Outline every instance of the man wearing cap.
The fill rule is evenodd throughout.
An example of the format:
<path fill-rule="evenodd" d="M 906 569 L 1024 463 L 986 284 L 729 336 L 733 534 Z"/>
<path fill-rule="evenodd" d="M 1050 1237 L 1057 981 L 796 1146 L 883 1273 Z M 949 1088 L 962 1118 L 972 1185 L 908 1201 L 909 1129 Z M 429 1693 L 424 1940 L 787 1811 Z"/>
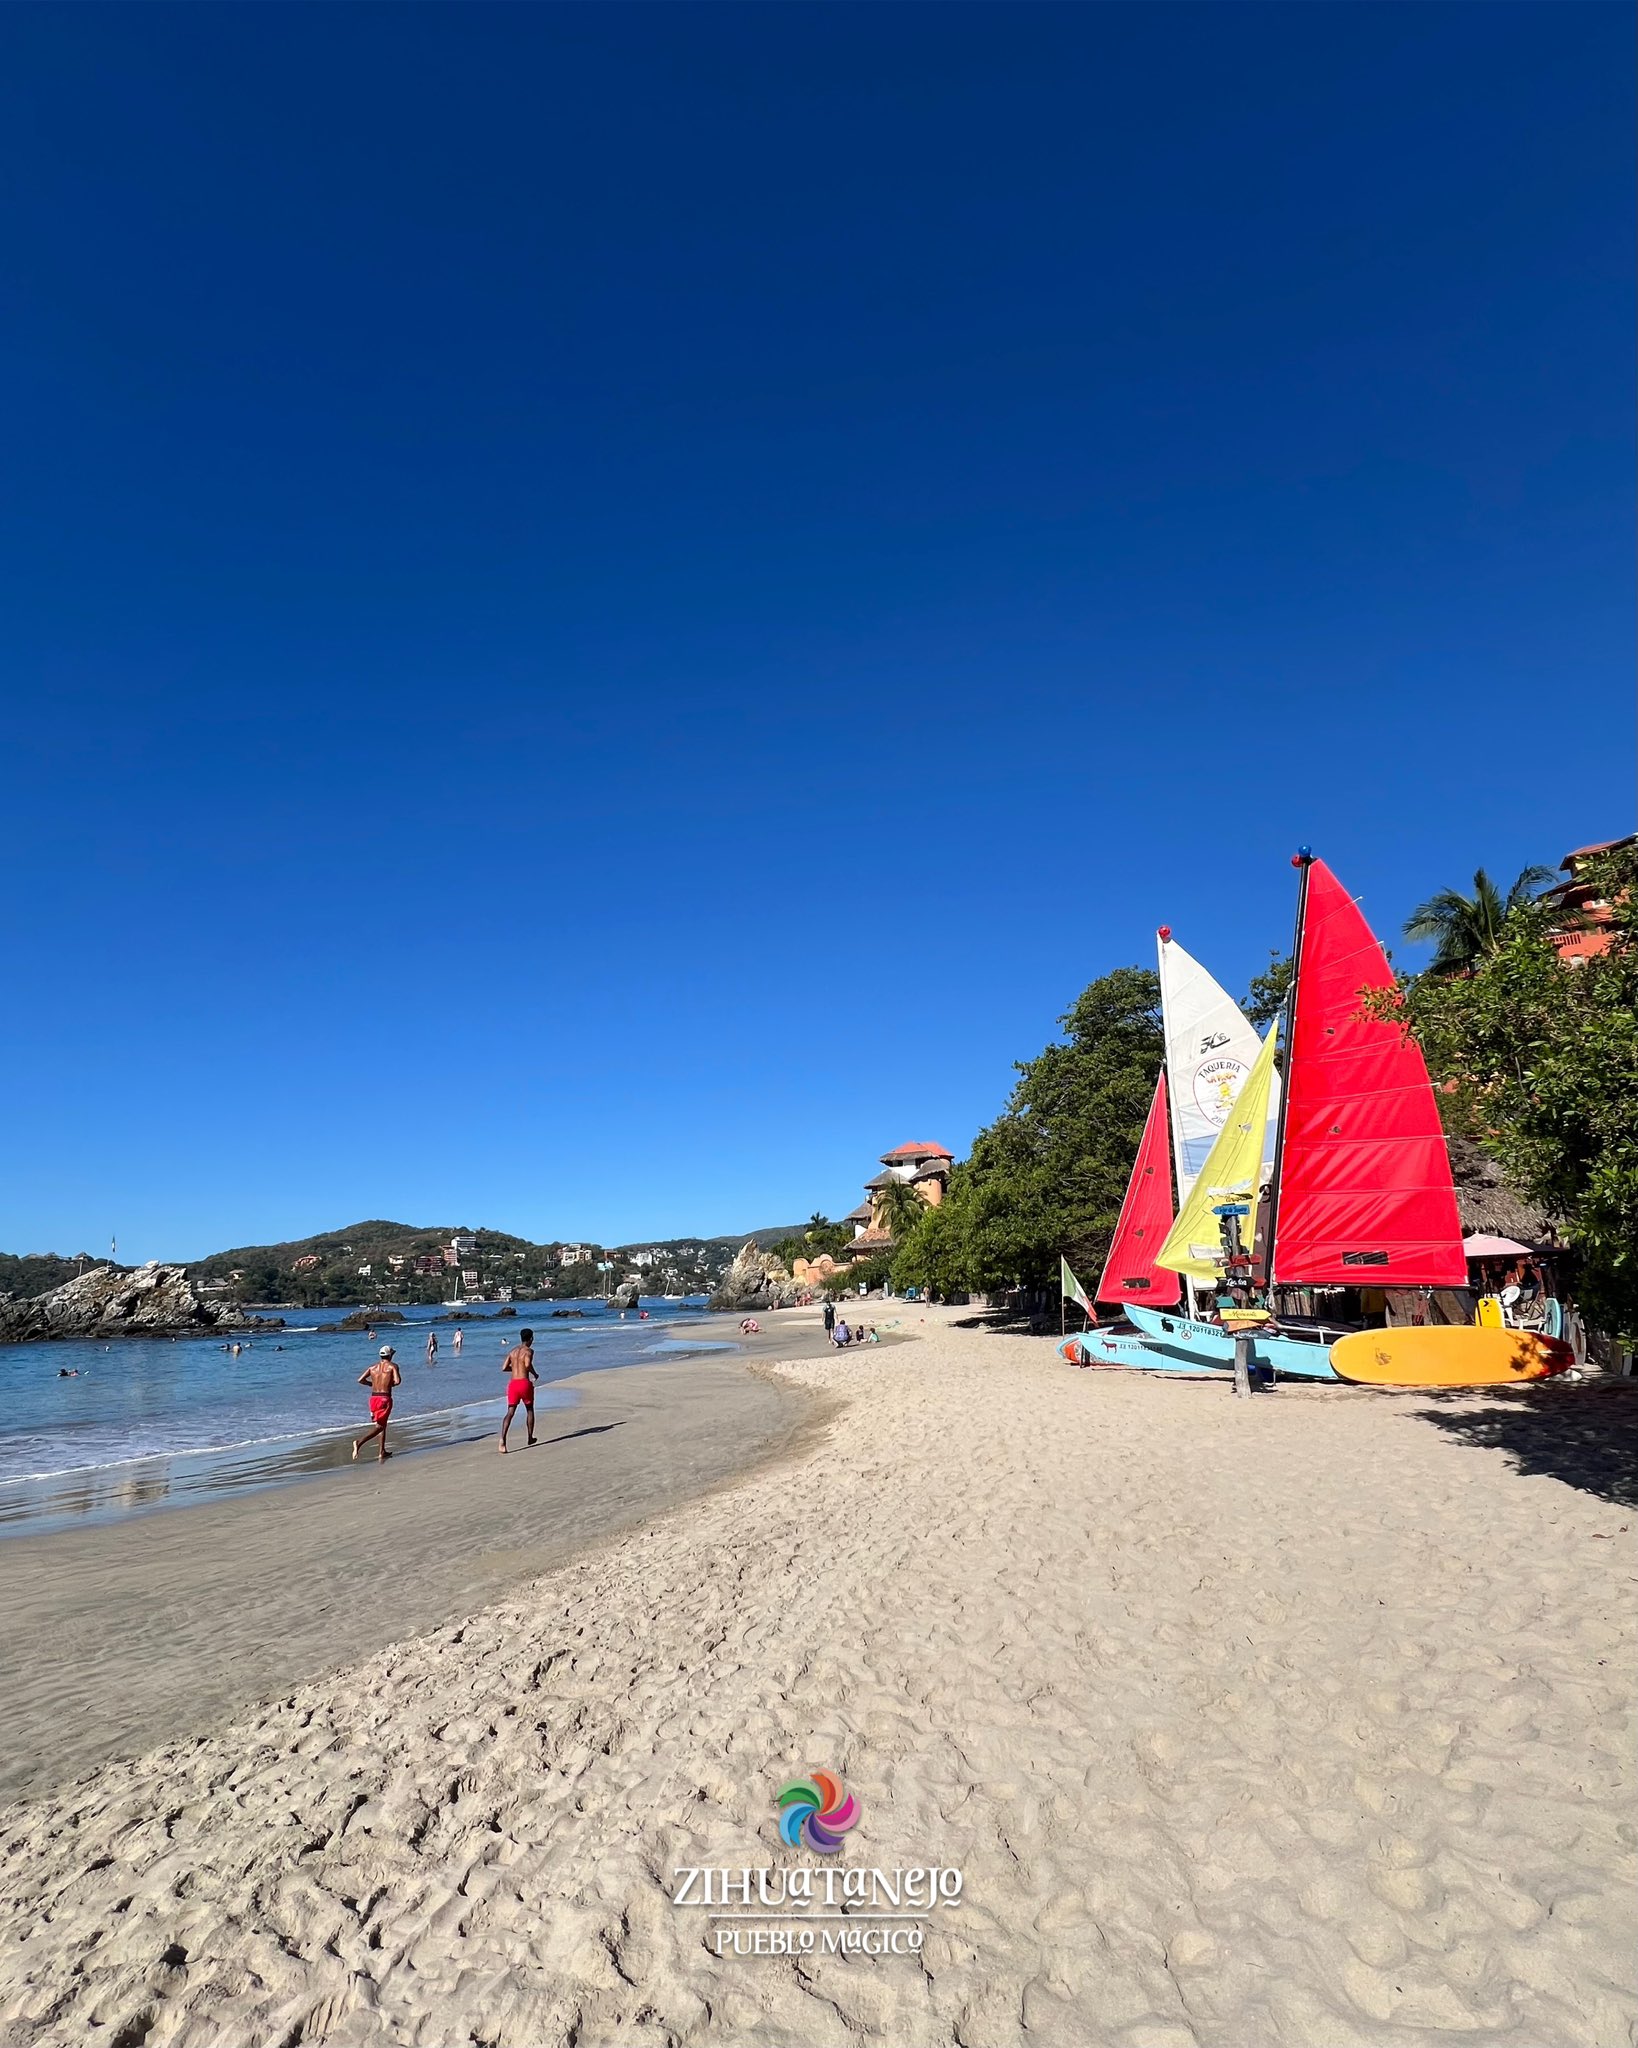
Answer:
<path fill-rule="evenodd" d="M 352 1458 L 356 1461 L 363 1446 L 378 1436 L 380 1440 L 378 1462 L 384 1461 L 391 1455 L 386 1448 L 386 1432 L 392 1409 L 393 1389 L 401 1384 L 401 1374 L 394 1358 L 394 1346 L 387 1344 L 381 1347 L 377 1361 L 360 1376 L 358 1383 L 370 1387 L 370 1411 L 374 1426 L 365 1435 L 354 1440 L 352 1447 Z"/>

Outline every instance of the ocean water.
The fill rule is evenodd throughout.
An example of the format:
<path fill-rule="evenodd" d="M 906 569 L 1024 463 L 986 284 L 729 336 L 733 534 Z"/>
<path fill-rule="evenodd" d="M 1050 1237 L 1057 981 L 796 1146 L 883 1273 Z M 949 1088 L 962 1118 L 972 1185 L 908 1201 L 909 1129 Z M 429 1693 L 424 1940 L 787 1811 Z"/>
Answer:
<path fill-rule="evenodd" d="M 581 1319 L 552 1319 L 552 1303 L 518 1304 L 518 1317 L 447 1323 L 432 1309 L 406 1309 L 407 1323 L 380 1326 L 376 1337 L 336 1328 L 346 1311 L 286 1311 L 286 1329 L 251 1333 L 235 1360 L 220 1338 L 89 1340 L 0 1346 L 0 1533 L 113 1517 L 293 1479 L 347 1460 L 352 1436 L 368 1428 L 368 1390 L 355 1383 L 385 1341 L 395 1345 L 404 1381 L 395 1398 L 390 1447 L 399 1453 L 493 1434 L 505 1409 L 502 1361 L 522 1326 L 535 1329 L 538 1427 L 546 1433 L 550 1409 L 571 1406 L 574 1397 L 549 1384 L 589 1370 L 674 1360 L 702 1350 L 731 1349 L 717 1322 L 680 1303 L 647 1302 L 649 1320 L 621 1319 L 594 1301 Z M 428 1368 L 424 1350 L 429 1329 L 439 1337 L 438 1363 Z M 460 1355 L 452 1349 L 456 1329 L 464 1336 Z"/>

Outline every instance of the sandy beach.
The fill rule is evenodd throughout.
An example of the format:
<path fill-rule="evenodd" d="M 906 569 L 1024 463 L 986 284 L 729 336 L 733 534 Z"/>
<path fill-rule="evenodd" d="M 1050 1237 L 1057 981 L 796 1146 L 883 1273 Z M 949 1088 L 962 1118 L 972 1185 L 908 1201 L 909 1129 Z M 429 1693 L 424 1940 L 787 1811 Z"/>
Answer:
<path fill-rule="evenodd" d="M 101 1768 L 0 1814 L 0 2041 L 169 2045 L 244 2042 L 603 2044 L 1118 2044 L 1118 2048 L 1406 2048 L 1438 2038 L 1536 2048 L 1609 2048 L 1632 2039 L 1638 1855 L 1632 1715 L 1637 1570 L 1628 1388 L 1432 1398 L 1298 1387 L 1236 1405 L 1225 1386 L 1068 1370 L 1047 1343 L 958 1327 L 954 1313 L 910 1311 L 917 1342 L 779 1365 L 780 1391 L 737 1364 L 700 1361 L 767 1394 L 759 1465 L 713 1480 L 693 1453 L 682 1506 L 520 1536 L 493 1576 L 466 1557 L 434 1601 L 465 1600 L 464 1616 L 297 1683 L 313 1551 L 284 1554 L 285 1596 L 260 1633 L 293 1637 L 277 1678 L 183 1714 L 201 1644 L 158 1625 L 123 1644 L 127 1672 L 164 1663 L 159 1704 L 134 1712 L 124 1753 L 106 1699 L 94 1714 Z M 672 1903 L 677 1868 L 814 1862 L 779 1845 L 774 1798 L 783 1780 L 815 1766 L 840 1772 L 861 1806 L 842 1863 L 959 1868 L 962 1895 L 930 1916 L 920 1955 L 716 1956 L 704 1917 Z M 6 1746 L 53 1721 L 71 1763 L 86 1662 L 53 1672 L 50 1581 L 28 1590 Z M 559 1454 L 572 1492 L 617 1497 L 611 1461 L 643 1425 L 636 1420 L 506 1466 L 509 1485 Z M 396 1519 L 380 1545 L 416 1578 L 455 1541 L 465 1480 L 445 1452 L 450 1518 L 422 1537 Z M 235 1519 L 306 1501 L 320 1540 L 335 1524 L 318 1482 L 220 1510 Z M 135 1595 L 105 1569 L 84 1591 L 83 1628 Z M 683 1442 L 669 1395 L 650 1421 Z M 194 1509 L 143 1526 L 202 1525 Z"/>

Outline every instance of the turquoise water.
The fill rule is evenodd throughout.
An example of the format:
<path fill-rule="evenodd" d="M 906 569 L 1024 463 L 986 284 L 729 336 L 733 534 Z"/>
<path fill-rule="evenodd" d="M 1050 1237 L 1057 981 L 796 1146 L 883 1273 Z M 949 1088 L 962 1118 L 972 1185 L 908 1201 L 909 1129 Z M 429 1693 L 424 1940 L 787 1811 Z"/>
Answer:
<path fill-rule="evenodd" d="M 395 1398 L 391 1447 L 410 1452 L 494 1432 L 505 1409 L 502 1359 L 524 1325 L 535 1329 L 541 1430 L 573 1397 L 550 1384 L 588 1370 L 662 1361 L 724 1346 L 715 1321 L 680 1304 L 653 1301 L 646 1321 L 613 1315 L 600 1303 L 586 1303 L 583 1319 L 552 1319 L 552 1304 L 519 1304 L 516 1318 L 439 1323 L 435 1309 L 407 1310 L 407 1323 L 381 1327 L 376 1337 L 335 1328 L 345 1311 L 289 1311 L 286 1328 L 239 1338 L 246 1349 L 234 1360 L 221 1338 L 88 1340 L 0 1347 L 0 1531 L 114 1516 L 299 1477 L 347 1459 L 351 1436 L 368 1428 L 367 1391 L 355 1383 L 385 1341 L 395 1344 L 404 1381 Z M 428 1366 L 425 1349 L 429 1330 L 438 1338 L 437 1364 Z"/>

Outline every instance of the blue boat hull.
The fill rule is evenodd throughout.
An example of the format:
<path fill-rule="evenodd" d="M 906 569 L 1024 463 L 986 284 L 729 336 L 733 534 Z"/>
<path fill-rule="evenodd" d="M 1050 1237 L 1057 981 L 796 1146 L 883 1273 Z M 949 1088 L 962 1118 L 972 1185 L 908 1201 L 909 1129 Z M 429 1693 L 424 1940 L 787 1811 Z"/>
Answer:
<path fill-rule="evenodd" d="M 1133 1369 L 1220 1378 L 1224 1376 L 1221 1366 L 1202 1358 L 1171 1352 L 1129 1332 L 1107 1332 L 1097 1328 L 1064 1339 L 1058 1348 L 1061 1356 L 1074 1365 L 1084 1363 L 1077 1351 L 1085 1354 L 1085 1362 L 1103 1366 L 1119 1366 Z"/>
<path fill-rule="evenodd" d="M 1218 1325 L 1199 1322 L 1183 1315 L 1130 1304 L 1126 1307 L 1129 1319 L 1155 1349 L 1185 1362 L 1194 1369 L 1233 1370 L 1234 1333 Z M 1272 1370 L 1281 1375 L 1335 1381 L 1338 1377 L 1330 1363 L 1330 1342 L 1275 1334 L 1263 1329 L 1253 1328 L 1252 1366 Z"/>

